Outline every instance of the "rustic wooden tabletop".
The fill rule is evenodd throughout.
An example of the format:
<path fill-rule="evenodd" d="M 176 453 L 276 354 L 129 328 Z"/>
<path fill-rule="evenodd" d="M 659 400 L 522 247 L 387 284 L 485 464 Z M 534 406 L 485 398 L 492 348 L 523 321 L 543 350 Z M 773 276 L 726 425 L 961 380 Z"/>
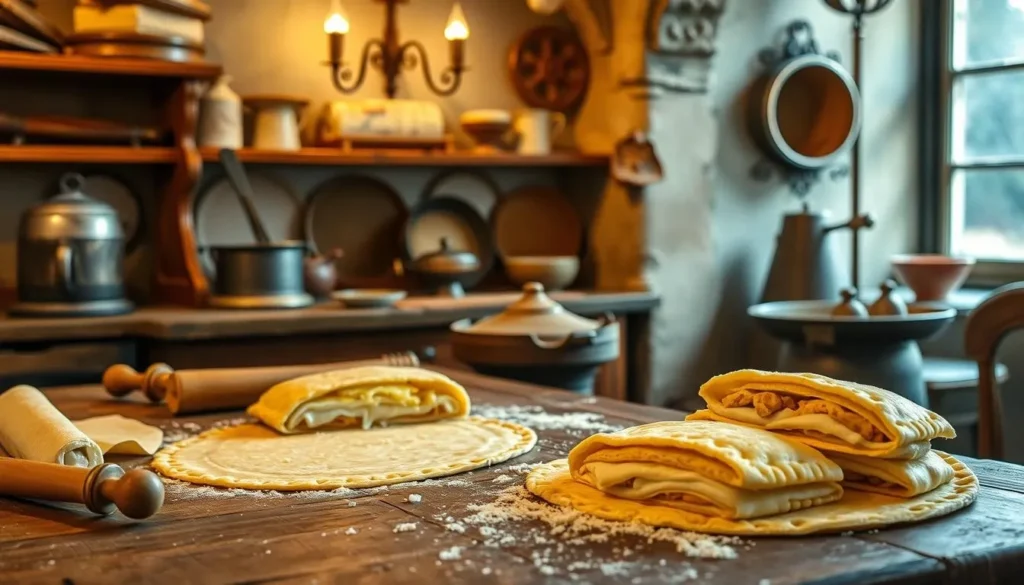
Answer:
<path fill-rule="evenodd" d="M 446 372 L 465 384 L 482 414 L 515 418 L 538 430 L 539 446 L 520 458 L 460 476 L 357 492 L 290 494 L 218 490 L 170 482 L 163 510 L 148 521 L 133 522 L 116 515 L 99 519 L 77 508 L 6 499 L 0 500 L 0 583 L 176 583 L 419 583 L 717 583 L 728 585 L 923 583 L 1015 583 L 1024 569 L 1024 468 L 1002 462 L 966 460 L 981 480 L 982 492 L 970 508 L 937 521 L 868 533 L 795 538 L 771 538 L 712 543 L 706 538 L 672 531 L 651 533 L 616 526 L 621 534 L 605 537 L 585 520 L 544 506 L 518 492 L 530 465 L 561 457 L 582 437 L 604 428 L 680 418 L 680 412 L 581 396 L 459 372 Z M 240 413 L 170 419 L 163 406 L 109 400 L 98 386 L 48 390 L 53 402 L 73 420 L 115 412 L 163 426 L 168 440 L 190 435 L 221 421 L 239 418 Z M 685 550 L 711 555 L 733 550 L 735 558 L 718 559 L 687 557 Z M 135 459 L 125 465 L 145 464 L 145 459 Z"/>

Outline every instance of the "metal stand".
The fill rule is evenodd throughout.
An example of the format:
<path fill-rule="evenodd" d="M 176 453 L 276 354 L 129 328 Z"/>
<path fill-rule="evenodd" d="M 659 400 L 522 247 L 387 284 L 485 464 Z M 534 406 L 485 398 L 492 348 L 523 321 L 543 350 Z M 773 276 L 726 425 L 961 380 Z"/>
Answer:
<path fill-rule="evenodd" d="M 890 4 L 894 0 L 824 0 L 831 9 L 853 16 L 853 39 L 852 76 L 857 87 L 864 97 L 861 69 L 864 15 L 878 12 Z M 858 217 L 860 213 L 860 146 L 863 128 L 852 146 L 851 159 L 851 217 Z M 851 285 L 855 290 L 860 291 L 859 250 L 859 227 L 854 227 L 852 231 L 851 252 Z"/>

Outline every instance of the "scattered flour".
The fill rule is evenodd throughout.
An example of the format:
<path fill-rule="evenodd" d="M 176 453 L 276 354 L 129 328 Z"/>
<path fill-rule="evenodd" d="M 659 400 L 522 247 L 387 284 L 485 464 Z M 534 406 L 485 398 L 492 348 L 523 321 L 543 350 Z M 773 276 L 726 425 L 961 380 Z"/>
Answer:
<path fill-rule="evenodd" d="M 354 527 L 349 527 L 345 532 L 346 535 L 354 535 L 358 533 L 358 530 Z"/>
<path fill-rule="evenodd" d="M 196 436 L 206 429 L 202 426 L 193 422 L 184 422 L 172 421 L 167 425 L 162 428 L 164 434 L 163 441 L 164 445 L 177 442 L 182 440 Z M 208 428 L 219 428 L 233 426 L 252 421 L 250 417 L 236 417 L 234 418 L 218 421 L 208 426 Z"/>
<path fill-rule="evenodd" d="M 494 483 L 507 483 L 515 481 L 516 479 L 515 477 L 508 475 L 503 474 L 495 477 L 492 481 Z"/>
<path fill-rule="evenodd" d="M 452 561 L 461 559 L 463 547 L 455 546 L 450 547 L 450 548 L 440 551 L 438 555 L 438 558 L 443 561 Z"/>
<path fill-rule="evenodd" d="M 540 528 L 526 529 L 525 542 L 506 531 L 481 531 L 484 546 L 494 547 L 521 544 L 535 546 L 534 564 L 539 567 L 548 565 L 547 558 L 558 551 L 557 547 L 542 549 L 536 546 L 553 543 L 575 545 L 609 541 L 611 537 L 632 536 L 644 538 L 649 542 L 667 542 L 673 544 L 678 551 L 690 557 L 728 559 L 737 557 L 734 545 L 743 544 L 739 538 L 712 536 L 666 528 L 657 528 L 637 523 L 603 520 L 566 507 L 558 507 L 537 499 L 522 486 L 517 486 L 500 493 L 495 501 L 485 504 L 473 504 L 468 507 L 473 514 L 464 519 L 463 523 L 492 528 L 515 520 L 539 520 L 546 525 L 547 530 Z"/>
<path fill-rule="evenodd" d="M 401 533 L 414 531 L 418 528 L 418 523 L 414 522 L 409 522 L 407 523 L 399 523 L 394 526 L 393 533 Z"/>
<path fill-rule="evenodd" d="M 549 413 L 539 406 L 501 405 L 473 404 L 472 409 L 473 414 L 489 418 L 494 418 L 519 423 L 536 430 L 547 430 L 551 429 L 566 430 L 580 430 L 594 432 L 608 432 L 620 430 L 625 427 L 607 423 L 602 414 L 587 412 Z"/>
<path fill-rule="evenodd" d="M 407 502 L 412 503 L 419 503 L 423 500 L 422 495 L 418 494 L 409 494 L 407 497 Z"/>
<path fill-rule="evenodd" d="M 454 522 L 450 522 L 445 525 L 445 529 L 449 531 L 457 533 L 462 534 L 466 532 L 466 527 L 462 523 Z"/>

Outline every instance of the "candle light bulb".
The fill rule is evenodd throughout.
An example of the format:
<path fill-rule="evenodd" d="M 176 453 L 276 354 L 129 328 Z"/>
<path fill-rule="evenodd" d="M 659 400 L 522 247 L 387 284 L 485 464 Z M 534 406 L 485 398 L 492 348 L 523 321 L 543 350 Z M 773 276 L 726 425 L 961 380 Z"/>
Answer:
<path fill-rule="evenodd" d="M 350 26 L 348 21 L 341 6 L 340 0 L 332 0 L 330 12 L 324 23 L 324 32 L 330 34 L 348 34 Z"/>
<path fill-rule="evenodd" d="M 458 0 L 453 5 L 444 33 L 445 38 L 450 41 L 467 39 L 469 35 L 469 27 L 464 14 Z"/>

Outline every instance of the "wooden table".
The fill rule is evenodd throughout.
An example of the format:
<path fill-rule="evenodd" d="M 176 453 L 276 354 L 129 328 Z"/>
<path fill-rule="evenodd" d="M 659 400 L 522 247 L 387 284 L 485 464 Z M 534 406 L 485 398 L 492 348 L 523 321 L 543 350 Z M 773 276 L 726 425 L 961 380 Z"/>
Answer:
<path fill-rule="evenodd" d="M 967 459 L 982 483 L 981 495 L 970 508 L 945 518 L 923 524 L 856 535 L 762 539 L 737 547 L 738 558 L 730 560 L 688 559 L 664 543 L 649 543 L 635 537 L 614 538 L 603 544 L 569 545 L 539 568 L 533 556 L 542 549 L 551 551 L 561 542 L 554 535 L 545 543 L 487 547 L 471 526 L 463 534 L 445 529 L 445 516 L 466 517 L 468 505 L 487 503 L 514 484 L 493 481 L 513 464 L 541 462 L 560 457 L 585 434 L 579 431 L 540 430 L 538 448 L 518 459 L 460 477 L 469 485 L 454 487 L 435 482 L 400 487 L 361 497 L 316 499 L 284 496 L 189 497 L 191 486 L 171 485 L 163 511 L 147 521 L 134 523 L 117 516 L 99 519 L 82 513 L 22 501 L 0 500 L 0 583 L 175 583 L 327 583 L 350 584 L 403 583 L 661 583 L 702 582 L 732 585 L 923 583 L 1015 583 L 1024 569 L 1024 467 L 1003 463 Z M 450 373 L 469 388 L 475 405 L 539 405 L 550 413 L 584 411 L 602 414 L 608 423 L 626 425 L 682 417 L 680 412 L 576 395 L 459 372 Z M 49 390 L 53 402 L 73 419 L 117 412 L 172 428 L 162 406 L 108 401 L 97 386 Z M 544 526 L 539 522 L 510 522 L 499 529 L 512 536 Z M 176 420 L 206 426 L 239 413 Z M 464 547 L 458 560 L 440 560 L 439 553 L 452 547 Z M 402 522 L 417 522 L 416 530 L 396 534 L 392 529 Z M 420 504 L 405 501 L 411 492 L 423 496 Z M 601 564 L 617 562 L 614 571 L 603 570 Z"/>

